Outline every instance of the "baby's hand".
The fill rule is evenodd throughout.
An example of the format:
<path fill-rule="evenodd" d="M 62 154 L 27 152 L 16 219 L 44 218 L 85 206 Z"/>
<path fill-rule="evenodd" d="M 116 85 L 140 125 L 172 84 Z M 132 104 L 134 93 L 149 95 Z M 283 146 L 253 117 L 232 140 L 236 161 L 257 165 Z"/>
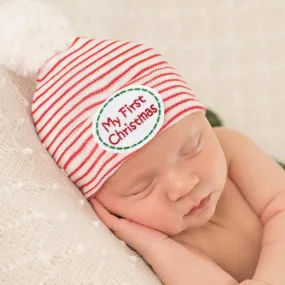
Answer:
<path fill-rule="evenodd" d="M 141 255 L 147 260 L 153 248 L 163 243 L 168 239 L 167 235 L 163 233 L 139 224 L 128 220 L 123 218 L 119 218 L 111 214 L 97 199 L 93 199 L 92 202 L 94 208 L 98 216 L 108 228 L 110 228 L 117 237 L 122 240 Z"/>
<path fill-rule="evenodd" d="M 107 227 L 111 229 L 118 238 L 123 240 L 131 247 L 144 257 L 147 263 L 151 265 L 153 269 L 159 277 L 163 284 L 168 285 L 186 285 L 193 283 L 192 281 L 195 280 L 195 284 L 200 285 L 208 284 L 231 285 L 236 285 L 239 283 L 212 261 L 198 253 L 194 250 L 190 251 L 163 233 L 130 221 L 125 219 L 121 219 L 109 213 L 98 200 L 93 199 L 92 204 L 97 214 Z"/>

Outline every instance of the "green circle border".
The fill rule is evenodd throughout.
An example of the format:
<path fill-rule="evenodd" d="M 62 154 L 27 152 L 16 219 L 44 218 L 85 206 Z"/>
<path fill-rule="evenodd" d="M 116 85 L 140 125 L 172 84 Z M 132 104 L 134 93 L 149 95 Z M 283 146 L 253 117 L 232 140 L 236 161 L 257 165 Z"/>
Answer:
<path fill-rule="evenodd" d="M 161 117 L 161 103 L 158 98 L 154 93 L 147 89 L 143 88 L 135 87 L 136 88 L 131 88 L 124 90 L 117 94 L 113 97 L 108 100 L 103 106 L 103 107 L 100 111 L 96 121 L 96 132 L 97 136 L 102 144 L 107 147 L 113 150 L 126 150 L 134 147 L 146 140 L 153 132 L 158 124 Z M 158 118 L 153 128 L 150 132 L 150 133 L 137 143 L 127 147 L 117 147 L 111 146 L 104 142 L 101 137 L 98 129 L 99 125 L 98 121 L 100 120 L 100 116 L 101 116 L 104 110 L 110 102 L 111 102 L 117 97 L 129 91 L 142 91 L 147 92 L 153 96 L 157 102 L 159 111 L 158 114 Z"/>

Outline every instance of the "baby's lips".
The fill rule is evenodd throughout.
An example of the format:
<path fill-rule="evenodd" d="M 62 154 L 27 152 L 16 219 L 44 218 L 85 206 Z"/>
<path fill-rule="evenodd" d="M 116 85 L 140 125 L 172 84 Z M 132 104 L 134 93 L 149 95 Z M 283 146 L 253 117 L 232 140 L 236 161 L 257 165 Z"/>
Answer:
<path fill-rule="evenodd" d="M 211 194 L 211 193 L 206 196 L 204 196 L 204 198 L 199 199 L 199 201 L 196 205 L 191 207 L 188 213 L 194 209 L 200 206 L 202 206 L 206 203 L 207 203 L 210 198 Z"/>

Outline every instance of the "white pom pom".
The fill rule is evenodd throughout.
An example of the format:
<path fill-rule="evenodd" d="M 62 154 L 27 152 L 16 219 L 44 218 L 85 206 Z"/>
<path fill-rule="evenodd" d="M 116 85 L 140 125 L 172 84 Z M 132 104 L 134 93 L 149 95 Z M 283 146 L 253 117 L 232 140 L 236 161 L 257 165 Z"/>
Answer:
<path fill-rule="evenodd" d="M 27 76 L 35 76 L 40 68 L 46 60 L 53 56 L 55 53 L 65 49 L 74 39 L 73 33 L 67 19 L 62 15 L 60 11 L 50 4 L 40 0 L 9 0 L 0 7 L 0 64 L 6 68 L 15 72 L 20 75 Z"/>

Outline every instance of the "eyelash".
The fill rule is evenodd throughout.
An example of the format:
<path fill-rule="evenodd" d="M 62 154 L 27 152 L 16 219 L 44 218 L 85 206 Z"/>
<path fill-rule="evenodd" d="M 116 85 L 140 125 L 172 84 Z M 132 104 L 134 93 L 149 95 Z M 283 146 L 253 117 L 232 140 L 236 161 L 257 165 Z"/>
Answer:
<path fill-rule="evenodd" d="M 153 180 L 144 188 L 142 188 L 144 189 L 139 191 L 139 192 L 132 194 L 134 197 L 134 195 L 138 195 L 145 192 L 153 183 L 155 180 Z"/>

